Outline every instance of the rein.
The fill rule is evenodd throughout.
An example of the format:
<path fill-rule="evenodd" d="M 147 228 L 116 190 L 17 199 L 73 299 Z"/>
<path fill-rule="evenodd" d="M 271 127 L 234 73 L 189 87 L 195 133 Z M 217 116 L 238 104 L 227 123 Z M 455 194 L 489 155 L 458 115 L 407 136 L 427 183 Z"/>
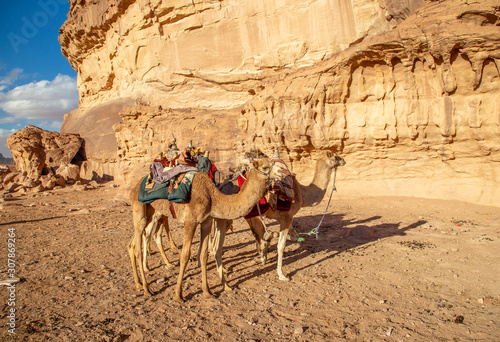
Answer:
<path fill-rule="evenodd" d="M 337 190 L 336 187 L 336 178 L 337 170 L 338 166 L 335 166 L 334 171 L 335 169 L 334 175 L 334 179 L 332 191 L 330 195 L 329 200 L 324 213 L 318 225 L 308 233 L 303 233 L 306 235 L 311 235 L 315 234 L 317 240 L 318 238 L 319 229 L 328 210 L 333 193 L 333 192 Z"/>

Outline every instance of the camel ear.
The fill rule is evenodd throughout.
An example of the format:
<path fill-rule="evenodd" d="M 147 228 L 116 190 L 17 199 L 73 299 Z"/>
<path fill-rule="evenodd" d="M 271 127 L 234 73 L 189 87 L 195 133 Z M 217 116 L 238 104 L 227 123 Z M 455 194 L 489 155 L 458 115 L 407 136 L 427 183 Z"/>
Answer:
<path fill-rule="evenodd" d="M 327 150 L 326 153 L 327 158 L 331 158 L 333 155 L 333 153 L 331 151 Z"/>
<path fill-rule="evenodd" d="M 259 164 L 258 160 L 255 160 L 255 158 L 252 162 L 252 166 L 256 169 L 258 169 L 259 165 Z"/>

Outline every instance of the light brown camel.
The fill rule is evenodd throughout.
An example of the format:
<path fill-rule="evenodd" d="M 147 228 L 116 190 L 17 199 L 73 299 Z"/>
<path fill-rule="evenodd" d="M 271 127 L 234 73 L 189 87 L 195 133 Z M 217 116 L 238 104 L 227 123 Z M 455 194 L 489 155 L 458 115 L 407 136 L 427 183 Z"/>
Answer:
<path fill-rule="evenodd" d="M 319 159 L 316 163 L 313 178 L 310 184 L 306 186 L 301 185 L 295 177 L 293 182 L 294 196 L 295 200 L 289 211 L 281 211 L 270 208 L 264 215 L 265 217 L 277 220 L 280 225 L 280 229 L 277 247 L 278 252 L 277 271 L 280 280 L 289 280 L 289 278 L 283 274 L 282 269 L 283 254 L 286 243 L 287 236 L 292 225 L 293 218 L 300 208 L 305 207 L 316 206 L 324 198 L 333 170 L 340 166 L 346 165 L 344 159 L 337 155 L 327 151 L 324 158 Z M 261 220 L 258 216 L 247 220 L 248 223 L 255 237 L 257 244 L 257 250 L 260 255 L 263 265 L 267 260 L 267 251 L 272 234 L 265 237 L 266 229 Z"/>
<path fill-rule="evenodd" d="M 142 288 L 146 297 L 151 295 L 143 267 L 143 234 L 149 223 L 153 221 L 153 217 L 156 211 L 169 218 L 173 216 L 171 211 L 172 207 L 177 220 L 184 225 L 184 231 L 183 246 L 180 259 L 180 268 L 174 297 L 175 301 L 182 302 L 182 283 L 187 264 L 190 257 L 192 240 L 197 227 L 201 225 L 201 234 L 200 243 L 201 247 L 202 289 L 206 298 L 213 298 L 208 285 L 206 272 L 208 241 L 207 237 L 210 232 L 212 218 L 225 219 L 235 219 L 243 216 L 250 211 L 253 206 L 264 194 L 267 189 L 271 179 L 279 180 L 283 178 L 283 172 L 266 158 L 253 161 L 253 167 L 249 173 L 247 185 L 243 187 L 239 193 L 234 195 L 225 195 L 218 191 L 208 175 L 202 172 L 196 173 L 192 181 L 191 196 L 190 201 L 186 203 L 172 203 L 165 199 L 158 199 L 148 204 L 144 204 L 138 201 L 138 195 L 140 182 L 135 186 L 130 195 L 132 206 L 134 231 L 134 235 L 129 244 L 128 249 L 133 271 L 134 280 L 138 288 Z M 140 281 L 137 268 L 139 269 Z"/>
<path fill-rule="evenodd" d="M 151 217 L 151 221 L 145 229 L 143 237 L 143 267 L 145 272 L 149 272 L 148 259 L 148 254 L 150 250 L 150 241 L 153 236 L 165 263 L 168 268 L 175 267 L 167 258 L 164 250 L 162 240 L 162 234 L 164 230 L 169 238 L 171 249 L 178 250 L 172 236 L 168 222 L 168 217 L 164 216 L 158 212 L 154 212 L 156 213 Z M 222 248 L 227 231 L 232 228 L 233 220 L 218 219 L 214 219 L 211 234 L 209 236 L 209 252 L 214 255 L 216 260 L 216 266 L 221 282 L 224 291 L 228 291 L 233 289 L 226 282 L 224 272 L 228 272 L 222 267 Z M 231 177 L 218 187 L 219 191 L 226 195 L 231 195 L 240 191 L 239 186 L 233 183 L 238 174 Z M 197 256 L 198 266 L 201 266 L 200 261 L 201 245 L 199 245 Z"/>

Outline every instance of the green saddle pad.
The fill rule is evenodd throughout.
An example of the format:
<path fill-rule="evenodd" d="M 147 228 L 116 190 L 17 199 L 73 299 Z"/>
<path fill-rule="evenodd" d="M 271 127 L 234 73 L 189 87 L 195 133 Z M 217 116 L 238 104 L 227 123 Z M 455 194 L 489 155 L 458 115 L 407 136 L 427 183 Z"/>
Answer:
<path fill-rule="evenodd" d="M 149 175 L 144 177 L 141 183 L 139 190 L 138 200 L 143 203 L 149 203 L 157 199 L 166 199 L 171 202 L 180 203 L 189 202 L 192 182 L 196 171 L 190 171 L 174 178 L 163 184 L 165 186 L 153 186 L 149 178 Z"/>

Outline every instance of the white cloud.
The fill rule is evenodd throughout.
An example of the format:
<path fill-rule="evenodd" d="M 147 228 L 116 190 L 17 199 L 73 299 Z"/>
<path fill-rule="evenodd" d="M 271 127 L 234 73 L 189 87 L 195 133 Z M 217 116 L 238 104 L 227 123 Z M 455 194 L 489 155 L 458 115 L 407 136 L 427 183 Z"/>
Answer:
<path fill-rule="evenodd" d="M 42 121 L 44 122 L 39 122 L 35 124 L 34 125 L 45 130 L 54 131 L 59 131 L 63 123 L 63 121 Z"/>
<path fill-rule="evenodd" d="M 18 68 L 14 68 L 14 69 L 10 71 L 7 75 L 8 76 L 0 77 L 0 91 L 2 91 L 8 88 L 8 86 L 13 84 L 19 77 L 22 73 L 24 69 Z"/>
<path fill-rule="evenodd" d="M 66 75 L 59 74 L 51 81 L 43 80 L 38 82 L 34 82 L 14 88 L 5 93 L 0 93 L 0 109 L 17 118 L 22 118 L 32 120 L 62 121 L 63 115 L 76 108 L 78 104 L 78 93 L 76 79 L 70 77 Z"/>
<path fill-rule="evenodd" d="M 8 117 L 0 118 L 0 124 L 4 124 L 15 123 L 17 121 L 16 118 L 15 118 L 11 116 L 6 116 Z"/>
<path fill-rule="evenodd" d="M 5 138 L 5 139 L 9 136 L 16 132 L 18 130 L 16 129 L 11 129 L 9 130 L 0 128 L 0 138 Z"/>

